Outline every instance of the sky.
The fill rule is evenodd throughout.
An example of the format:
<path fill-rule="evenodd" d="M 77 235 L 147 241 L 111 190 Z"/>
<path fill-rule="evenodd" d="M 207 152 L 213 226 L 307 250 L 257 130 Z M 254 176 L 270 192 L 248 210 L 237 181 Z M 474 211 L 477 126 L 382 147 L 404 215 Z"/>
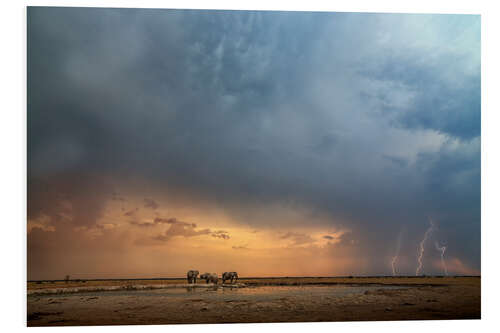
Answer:
<path fill-rule="evenodd" d="M 240 276 L 315 276 L 480 274 L 481 180 L 481 92 L 480 15 L 386 14 L 348 13 L 28 7 L 27 111 L 28 145 L 27 268 L 28 280 L 74 278 L 129 278 L 182 277 L 189 269 L 211 272 L 237 271 Z"/>

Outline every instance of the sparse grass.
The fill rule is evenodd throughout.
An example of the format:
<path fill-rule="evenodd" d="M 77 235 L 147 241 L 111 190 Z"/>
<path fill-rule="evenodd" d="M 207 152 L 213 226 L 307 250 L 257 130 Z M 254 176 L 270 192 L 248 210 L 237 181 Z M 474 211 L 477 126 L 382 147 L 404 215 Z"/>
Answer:
<path fill-rule="evenodd" d="M 71 280 L 67 283 L 64 281 L 43 281 L 43 283 L 39 284 L 38 281 L 28 282 L 28 290 L 42 289 L 63 288 L 89 287 L 106 286 L 119 286 L 142 285 L 154 285 L 175 284 L 179 284 L 186 283 L 186 279 L 175 279 L 155 280 L 137 280 L 133 279 L 129 280 L 121 280 L 111 279 L 109 280 Z"/>
<path fill-rule="evenodd" d="M 296 285 L 319 284 L 362 284 L 409 285 L 417 285 L 424 284 L 429 285 L 474 284 L 480 283 L 480 277 L 434 277 L 354 277 L 348 276 L 350 277 L 316 277 L 284 278 L 251 278 L 249 279 L 241 278 L 237 281 L 239 282 L 252 285 Z"/>

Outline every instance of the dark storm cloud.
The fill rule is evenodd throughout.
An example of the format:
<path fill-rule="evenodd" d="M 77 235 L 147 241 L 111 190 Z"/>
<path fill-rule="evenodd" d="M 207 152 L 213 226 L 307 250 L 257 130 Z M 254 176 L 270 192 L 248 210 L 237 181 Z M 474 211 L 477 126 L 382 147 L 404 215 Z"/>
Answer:
<path fill-rule="evenodd" d="M 49 208 L 53 216 L 62 209 L 52 203 L 65 201 L 58 196 L 68 193 L 75 212 L 73 222 L 78 225 L 95 223 L 107 199 L 99 193 L 113 193 L 113 184 L 138 176 L 156 188 L 182 188 L 197 195 L 215 200 L 237 219 L 254 227 L 292 223 L 269 218 L 265 206 L 272 203 L 291 208 L 304 207 L 328 216 L 352 231 L 350 235 L 365 255 L 373 258 L 373 272 L 385 272 L 382 260 L 394 250 L 387 244 L 395 241 L 402 226 L 415 238 L 407 239 L 401 250 L 413 254 L 430 214 L 440 221 L 440 236 L 447 239 L 449 254 L 458 255 L 471 266 L 479 268 L 480 194 L 480 17 L 463 15 L 392 15 L 313 13 L 35 8 L 28 8 L 28 208 L 30 218 Z M 210 234 L 210 230 L 195 230 L 195 226 L 173 223 L 162 239 L 178 235 Z"/>
<path fill-rule="evenodd" d="M 481 124 L 480 110 L 481 106 L 481 96 L 480 91 L 481 83 L 479 70 L 469 77 L 458 77 L 458 82 L 450 83 L 441 81 L 442 69 L 451 66 L 444 62 L 452 61 L 455 66 L 454 59 L 441 59 L 435 64 L 421 64 L 418 59 L 394 59 L 390 58 L 373 74 L 374 78 L 396 82 L 422 92 L 414 97 L 413 103 L 403 108 L 393 107 L 386 108 L 386 112 L 395 112 L 395 123 L 408 128 L 418 128 L 431 129 L 463 139 L 470 139 L 480 136 Z M 387 96 L 379 95 L 374 98 L 382 99 Z"/>
<path fill-rule="evenodd" d="M 55 179 L 47 180 L 43 178 L 30 178 L 28 181 L 28 219 L 35 219 L 43 217 L 48 217 L 53 225 L 58 225 L 61 216 L 71 216 L 70 221 L 76 226 L 94 226 L 104 210 L 106 201 L 105 191 L 111 186 L 108 179 L 99 175 L 93 174 L 77 174 L 61 174 Z"/>

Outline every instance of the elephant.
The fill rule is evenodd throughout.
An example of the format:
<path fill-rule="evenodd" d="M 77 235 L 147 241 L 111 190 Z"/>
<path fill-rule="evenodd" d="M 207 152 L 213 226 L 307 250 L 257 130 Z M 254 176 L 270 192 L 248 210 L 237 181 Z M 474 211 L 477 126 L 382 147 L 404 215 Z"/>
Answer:
<path fill-rule="evenodd" d="M 195 270 L 189 270 L 187 273 L 187 279 L 188 283 L 195 283 L 196 285 L 196 281 L 198 274 L 199 276 L 199 271 Z"/>
<path fill-rule="evenodd" d="M 218 275 L 215 273 L 203 273 L 205 274 L 201 274 L 200 277 L 201 279 L 205 279 L 207 284 L 210 283 L 218 284 Z"/>
<path fill-rule="evenodd" d="M 238 276 L 237 272 L 224 272 L 222 275 L 222 283 L 225 283 L 226 280 L 230 280 L 230 283 L 236 282 L 238 278 Z"/>

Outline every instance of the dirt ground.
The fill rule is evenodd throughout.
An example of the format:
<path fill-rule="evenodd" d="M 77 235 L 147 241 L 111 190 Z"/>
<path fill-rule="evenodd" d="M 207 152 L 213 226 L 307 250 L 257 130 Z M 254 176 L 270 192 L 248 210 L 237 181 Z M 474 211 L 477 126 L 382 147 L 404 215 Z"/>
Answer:
<path fill-rule="evenodd" d="M 241 279 L 237 282 L 245 284 L 245 288 L 218 287 L 214 288 L 177 288 L 146 290 L 126 290 L 47 294 L 34 294 L 27 297 L 28 326 L 34 326 L 166 324 L 288 322 L 393 320 L 464 319 L 480 319 L 481 277 L 455 277 L 443 278 L 437 277 L 403 278 L 386 277 L 382 278 L 297 278 Z M 142 285 L 155 284 L 160 285 L 184 283 L 184 280 L 113 280 L 105 281 L 28 283 L 28 291 L 43 291 L 39 289 L 89 286 Z"/>

